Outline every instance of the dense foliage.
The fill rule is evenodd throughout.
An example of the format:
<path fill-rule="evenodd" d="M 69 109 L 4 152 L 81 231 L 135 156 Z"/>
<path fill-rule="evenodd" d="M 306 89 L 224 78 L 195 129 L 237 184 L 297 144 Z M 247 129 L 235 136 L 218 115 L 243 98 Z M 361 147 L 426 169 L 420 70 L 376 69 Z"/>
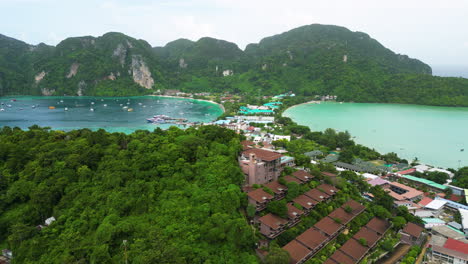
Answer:
<path fill-rule="evenodd" d="M 239 138 L 234 132 L 213 126 L 207 126 L 196 129 L 181 130 L 173 127 L 168 130 L 138 131 L 129 135 L 84 129 L 67 132 L 55 131 L 34 127 L 27 131 L 5 127 L 0 130 L 0 233 L 0 244 L 13 250 L 15 256 L 14 263 L 123 263 L 126 257 L 130 263 L 257 263 L 252 250 L 255 240 L 253 231 L 239 210 L 246 205 L 246 199 L 239 187 L 244 177 L 238 166 L 236 157 L 240 149 Z M 56 221 L 40 230 L 35 226 L 44 225 L 44 220 L 52 216 L 56 217 Z"/>
<path fill-rule="evenodd" d="M 263 39 L 257 44 L 249 44 L 243 52 L 236 44 L 221 40 L 206 37 L 194 42 L 186 39 L 180 39 L 169 43 L 165 46 L 153 48 L 143 40 L 137 40 L 119 33 L 109 33 L 97 38 L 89 37 L 68 38 L 54 47 L 44 45 L 34 46 L 0 35 L 0 95 L 11 94 L 32 94 L 51 93 L 55 95 L 74 95 L 80 92 L 86 95 L 135 95 L 176 88 L 188 92 L 227 92 L 254 95 L 276 94 L 291 91 L 303 96 L 335 94 L 340 101 L 398 103 L 457 106 L 468 106 L 468 80 L 461 78 L 447 78 L 431 76 L 431 69 L 428 65 L 404 55 L 396 54 L 363 32 L 353 32 L 343 27 L 314 24 L 297 28 L 284 33 Z M 141 74 L 133 70 L 134 58 L 139 58 L 147 65 L 155 84 L 150 89 L 146 89 L 135 83 L 133 78 Z M 79 64 L 76 75 L 68 77 L 72 64 Z M 46 75 L 39 81 L 34 80 L 43 70 Z M 112 74 L 116 80 L 109 79 Z"/>

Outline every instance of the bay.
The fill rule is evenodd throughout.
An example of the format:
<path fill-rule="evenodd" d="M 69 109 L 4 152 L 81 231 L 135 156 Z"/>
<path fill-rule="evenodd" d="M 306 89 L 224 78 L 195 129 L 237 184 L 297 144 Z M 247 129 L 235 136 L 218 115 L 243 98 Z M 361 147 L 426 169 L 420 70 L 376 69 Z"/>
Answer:
<path fill-rule="evenodd" d="M 136 130 L 153 130 L 157 127 L 168 128 L 172 124 L 153 124 L 147 123 L 146 119 L 162 114 L 177 118 L 186 118 L 190 122 L 208 122 L 216 119 L 223 111 L 218 105 L 210 102 L 189 99 L 148 96 L 126 97 L 44 97 L 23 96 L 19 97 L 0 97 L 0 107 L 5 110 L 0 112 L 0 126 L 18 127 L 25 129 L 33 125 L 37 125 L 54 129 L 67 131 L 75 129 L 88 128 L 93 130 L 104 129 L 110 132 L 119 132 L 130 133 Z M 124 106 L 134 109 L 130 113 Z M 49 105 L 55 107 L 55 109 L 49 109 Z"/>
<path fill-rule="evenodd" d="M 354 138 L 357 143 L 373 148 L 382 153 L 395 152 L 401 157 L 410 161 L 416 157 L 423 163 L 446 168 L 457 168 L 461 166 L 468 166 L 468 108 L 389 104 L 351 103 L 334 103 L 330 102 L 318 104 L 303 104 L 287 109 L 283 115 L 291 118 L 299 124 L 308 126 L 315 131 L 324 131 L 327 127 L 342 131 L 348 130 Z"/>

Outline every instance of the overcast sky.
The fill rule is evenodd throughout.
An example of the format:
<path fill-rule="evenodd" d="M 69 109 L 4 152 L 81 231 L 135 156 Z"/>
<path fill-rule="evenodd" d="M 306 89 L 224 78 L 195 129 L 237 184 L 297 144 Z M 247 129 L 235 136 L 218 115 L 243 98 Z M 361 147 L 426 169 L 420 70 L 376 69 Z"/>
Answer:
<path fill-rule="evenodd" d="M 390 1 L 374 0 L 290 0 L 286 1 L 266 0 L 116 0 L 101 1 L 81 0 L 0 0 L 0 33 L 33 44 L 42 42 L 53 45 L 68 37 L 88 35 L 99 36 L 110 31 L 122 32 L 133 37 L 147 40 L 153 46 L 164 46 L 167 42 L 180 38 L 196 40 L 204 36 L 209 36 L 235 42 L 242 50 L 247 43 L 257 42 L 264 37 L 280 33 L 302 25 L 317 23 L 340 25 L 355 31 L 365 32 L 392 50 L 421 60 L 431 65 L 468 65 L 468 0 L 394 0 Z"/>

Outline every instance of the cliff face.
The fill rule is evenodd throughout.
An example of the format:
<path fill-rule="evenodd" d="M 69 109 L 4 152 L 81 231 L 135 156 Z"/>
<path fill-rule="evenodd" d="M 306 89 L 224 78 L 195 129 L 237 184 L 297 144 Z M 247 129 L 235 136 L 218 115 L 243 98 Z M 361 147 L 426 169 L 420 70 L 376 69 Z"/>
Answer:
<path fill-rule="evenodd" d="M 169 43 L 165 46 L 153 48 L 145 41 L 132 38 L 120 33 L 111 32 L 99 37 L 84 36 L 65 39 L 55 47 L 42 44 L 33 46 L 17 40 L 0 35 L 0 95 L 14 94 L 59 95 L 130 95 L 147 94 L 155 90 L 169 88 L 177 88 L 188 91 L 226 91 L 254 93 L 259 94 L 256 90 L 261 89 L 262 93 L 269 94 L 292 90 L 301 94 L 324 93 L 336 93 L 348 88 L 343 86 L 350 81 L 353 75 L 353 83 L 396 74 L 432 74 L 428 65 L 404 55 L 396 54 L 362 32 L 353 32 L 343 27 L 320 25 L 308 25 L 280 34 L 262 39 L 258 44 L 251 44 L 243 51 L 235 44 L 227 41 L 206 37 L 196 41 L 181 39 Z M 373 93 L 369 88 L 365 93 Z"/>

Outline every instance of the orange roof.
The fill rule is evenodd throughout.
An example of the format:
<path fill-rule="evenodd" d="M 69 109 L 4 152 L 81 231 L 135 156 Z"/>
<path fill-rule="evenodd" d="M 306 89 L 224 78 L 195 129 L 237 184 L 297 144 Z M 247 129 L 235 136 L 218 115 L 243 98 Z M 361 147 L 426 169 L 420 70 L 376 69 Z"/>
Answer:
<path fill-rule="evenodd" d="M 422 194 L 424 193 L 413 188 L 403 184 L 397 183 L 399 182 L 390 182 L 390 185 L 400 188 L 407 191 L 407 192 L 400 195 L 402 197 L 405 199 L 412 199 L 418 196 L 424 195 Z M 395 194 L 398 195 L 394 197 L 398 197 L 399 194 Z M 389 190 L 392 192 L 394 191 Z"/>
<path fill-rule="evenodd" d="M 252 149 L 248 149 L 244 151 L 243 152 L 244 156 L 248 157 L 251 154 L 255 154 L 257 158 L 266 161 L 271 161 L 276 160 L 281 158 L 282 156 L 281 154 L 270 151 L 265 150 L 261 149 L 253 148 Z"/>
<path fill-rule="evenodd" d="M 257 189 L 253 191 L 252 191 L 247 194 L 248 196 L 249 197 L 257 202 L 259 202 L 261 203 L 273 198 L 273 195 L 270 194 L 266 192 L 261 189 Z"/>
<path fill-rule="evenodd" d="M 425 206 L 434 200 L 428 197 L 423 197 L 423 198 L 419 203 L 419 205 L 424 206 Z"/>

